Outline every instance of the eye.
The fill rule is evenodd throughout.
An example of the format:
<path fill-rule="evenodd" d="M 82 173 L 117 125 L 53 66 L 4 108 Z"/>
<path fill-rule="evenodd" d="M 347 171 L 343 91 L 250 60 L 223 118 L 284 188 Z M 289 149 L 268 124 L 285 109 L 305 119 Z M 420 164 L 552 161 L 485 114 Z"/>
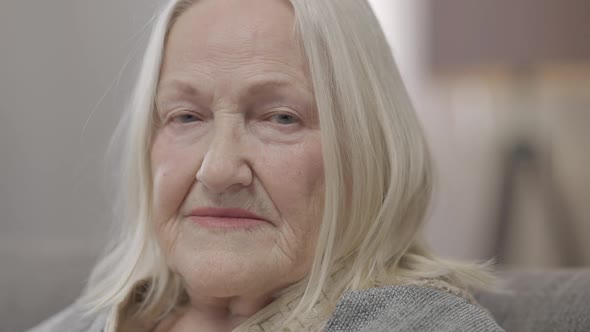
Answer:
<path fill-rule="evenodd" d="M 201 120 L 195 115 L 190 113 L 184 113 L 172 117 L 171 120 L 172 122 L 179 123 L 189 123 L 199 121 Z"/>
<path fill-rule="evenodd" d="M 288 125 L 293 124 L 298 122 L 298 119 L 294 116 L 290 114 L 284 113 L 278 113 L 280 114 L 275 114 L 271 115 L 269 119 L 273 122 L 284 125 Z"/>

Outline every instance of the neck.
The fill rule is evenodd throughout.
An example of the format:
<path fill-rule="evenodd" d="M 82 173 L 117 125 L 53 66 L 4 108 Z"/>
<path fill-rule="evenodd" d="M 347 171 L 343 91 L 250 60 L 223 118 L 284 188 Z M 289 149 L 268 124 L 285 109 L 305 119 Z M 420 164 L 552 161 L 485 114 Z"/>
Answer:
<path fill-rule="evenodd" d="M 189 301 L 186 306 L 181 315 L 175 319 L 175 325 L 186 327 L 196 327 L 200 331 L 231 331 L 244 322 L 249 318 L 272 302 L 274 298 L 270 295 L 258 296 L 239 296 L 223 297 L 205 296 L 185 288 L 188 296 Z"/>
<path fill-rule="evenodd" d="M 190 310 L 202 316 L 211 318 L 211 320 L 228 321 L 236 322 L 236 326 L 238 325 L 272 302 L 273 298 L 269 296 L 253 297 L 248 298 L 239 296 L 224 298 L 209 297 L 193 295 L 189 294 L 190 302 Z"/>

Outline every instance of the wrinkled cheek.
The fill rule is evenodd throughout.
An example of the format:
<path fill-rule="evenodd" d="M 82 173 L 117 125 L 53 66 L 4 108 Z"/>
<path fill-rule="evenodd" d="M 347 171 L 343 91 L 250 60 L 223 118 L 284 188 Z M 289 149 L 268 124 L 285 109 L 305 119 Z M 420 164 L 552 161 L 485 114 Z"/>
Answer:
<path fill-rule="evenodd" d="M 178 187 L 174 185 L 176 181 L 179 182 L 175 177 L 172 171 L 160 168 L 154 171 L 153 178 L 154 188 L 153 186 L 152 205 L 152 215 L 155 222 L 159 224 L 172 217 L 174 213 L 178 208 L 182 199 Z"/>
<path fill-rule="evenodd" d="M 273 166 L 277 169 L 284 170 L 279 182 L 273 182 L 274 195 L 277 206 L 289 224 L 290 228 L 294 229 L 299 241 L 312 241 L 315 237 L 321 223 L 324 205 L 325 181 L 321 145 L 317 144 L 309 144 L 299 151 L 303 153 L 293 153 L 279 163 Z"/>
<path fill-rule="evenodd" d="M 195 176 L 192 165 L 188 164 L 186 159 L 181 156 L 168 153 L 164 155 L 156 153 L 152 155 L 152 178 L 153 182 L 152 205 L 152 214 L 153 220 L 158 226 L 176 217 L 177 213 L 190 189 L 194 183 Z"/>

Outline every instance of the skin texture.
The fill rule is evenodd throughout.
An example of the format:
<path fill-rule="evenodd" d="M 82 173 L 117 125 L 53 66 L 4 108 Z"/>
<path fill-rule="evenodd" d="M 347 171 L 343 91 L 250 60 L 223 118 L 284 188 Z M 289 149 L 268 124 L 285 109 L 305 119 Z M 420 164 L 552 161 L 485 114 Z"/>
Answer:
<path fill-rule="evenodd" d="M 285 0 L 201 0 L 184 12 L 173 26 L 167 41 L 156 101 L 158 122 L 150 152 L 153 183 L 153 217 L 160 245 L 172 270 L 181 276 L 190 298 L 190 308 L 165 322 L 158 330 L 229 331 L 269 303 L 276 292 L 304 278 L 310 270 L 323 208 L 324 176 L 319 125 L 304 56 L 294 33 L 293 10 Z M 262 217 L 268 221 L 248 228 L 230 229 L 206 228 L 186 217 L 193 209 L 202 207 L 244 208 Z"/>

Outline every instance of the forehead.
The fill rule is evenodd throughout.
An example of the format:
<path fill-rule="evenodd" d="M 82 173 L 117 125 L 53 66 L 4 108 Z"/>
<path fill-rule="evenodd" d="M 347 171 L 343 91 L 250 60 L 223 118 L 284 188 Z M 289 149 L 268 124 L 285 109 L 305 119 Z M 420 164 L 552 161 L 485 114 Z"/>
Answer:
<path fill-rule="evenodd" d="M 307 85 L 304 57 L 295 33 L 293 11 L 287 0 L 202 0 L 197 2 L 179 16 L 171 28 L 166 44 L 161 74 L 161 81 L 179 78 L 183 80 L 194 79 L 214 81 L 220 84 L 233 84 L 253 78 L 260 82 L 260 76 L 270 75 L 286 77 L 296 82 Z"/>

